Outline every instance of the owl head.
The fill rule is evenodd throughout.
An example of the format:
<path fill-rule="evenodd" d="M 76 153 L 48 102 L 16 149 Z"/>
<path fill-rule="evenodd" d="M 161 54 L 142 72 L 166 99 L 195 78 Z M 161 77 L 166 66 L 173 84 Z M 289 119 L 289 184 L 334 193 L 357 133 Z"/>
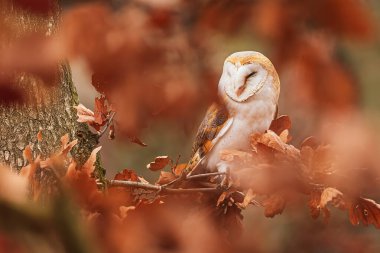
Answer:
<path fill-rule="evenodd" d="M 219 88 L 220 92 L 224 93 L 231 99 L 236 102 L 242 102 L 246 101 L 259 92 L 267 85 L 271 85 L 278 95 L 280 88 L 280 83 L 278 75 L 271 61 L 261 53 L 253 51 L 243 51 L 234 53 L 225 59 L 223 71 L 219 84 Z"/>

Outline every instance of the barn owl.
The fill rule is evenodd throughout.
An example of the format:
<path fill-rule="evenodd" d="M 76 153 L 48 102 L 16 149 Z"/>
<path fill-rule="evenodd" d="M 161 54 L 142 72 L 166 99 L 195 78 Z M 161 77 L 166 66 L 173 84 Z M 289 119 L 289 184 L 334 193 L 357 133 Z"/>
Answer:
<path fill-rule="evenodd" d="M 277 73 L 273 65 L 270 60 L 260 53 L 253 51 L 235 52 L 226 58 L 218 87 L 218 93 L 221 102 L 210 106 L 198 130 L 195 141 L 193 145 L 192 158 L 186 168 L 186 172 L 191 174 L 196 168 L 200 167 L 210 171 L 216 171 L 225 172 L 228 168 L 228 163 L 221 160 L 220 155 L 221 151 L 229 149 L 248 151 L 251 149 L 250 144 L 250 135 L 254 133 L 261 133 L 268 129 L 272 120 L 277 116 L 277 107 L 280 90 L 280 81 Z"/>

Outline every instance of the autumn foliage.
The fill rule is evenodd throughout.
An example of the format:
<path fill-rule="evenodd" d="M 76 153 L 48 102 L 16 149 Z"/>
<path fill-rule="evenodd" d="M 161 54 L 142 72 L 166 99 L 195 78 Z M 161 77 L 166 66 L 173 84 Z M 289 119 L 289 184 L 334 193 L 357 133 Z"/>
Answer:
<path fill-rule="evenodd" d="M 228 163 L 230 168 L 227 172 L 203 171 L 190 175 L 183 172 L 188 158 L 169 157 L 165 154 L 156 154 L 146 161 L 146 168 L 123 168 L 115 175 L 105 177 L 95 173 L 101 146 L 95 148 L 85 164 L 79 164 L 73 157 L 78 140 L 65 135 L 61 139 L 61 146 L 55 154 L 34 154 L 28 145 L 23 152 L 27 164 L 17 174 L 5 165 L 0 165 L 0 252 L 11 252 L 77 252 L 267 252 L 266 238 L 277 231 L 275 226 L 263 225 L 267 217 L 290 223 L 281 227 L 299 239 L 286 241 L 290 244 L 271 247 L 269 251 L 300 252 L 321 250 L 321 243 L 333 252 L 340 252 L 336 245 L 341 245 L 345 252 L 375 252 L 380 247 L 371 236 L 378 236 L 378 231 L 362 232 L 361 225 L 380 229 L 380 209 L 378 188 L 380 173 L 378 132 L 361 110 L 361 85 L 345 55 L 344 41 L 370 43 L 376 37 L 374 15 L 366 1 L 346 0 L 286 0 L 230 1 L 226 0 L 194 1 L 172 0 L 99 1 L 73 4 L 69 1 L 37 0 L 0 1 L 0 62 L 0 106 L 8 110 L 19 103 L 34 104 L 22 83 L 25 76 L 31 77 L 42 90 L 59 85 L 58 65 L 67 60 L 83 62 L 98 94 L 91 109 L 82 104 L 76 105 L 77 121 L 88 125 L 99 140 L 104 135 L 147 147 L 143 135 L 158 120 L 181 126 L 188 132 L 197 127 L 200 112 L 216 98 L 217 84 L 229 40 L 237 40 L 236 44 L 247 41 L 250 50 L 257 50 L 255 41 L 274 63 L 281 79 L 281 93 L 280 112 L 291 116 L 278 116 L 264 133 L 253 133 L 250 137 L 251 151 L 224 150 L 219 158 Z M 30 30 L 23 29 L 18 17 L 24 13 L 47 22 Z M 140 175 L 147 171 L 154 175 L 156 180 L 147 180 Z M 45 139 L 41 130 L 36 137 L 39 143 Z"/>

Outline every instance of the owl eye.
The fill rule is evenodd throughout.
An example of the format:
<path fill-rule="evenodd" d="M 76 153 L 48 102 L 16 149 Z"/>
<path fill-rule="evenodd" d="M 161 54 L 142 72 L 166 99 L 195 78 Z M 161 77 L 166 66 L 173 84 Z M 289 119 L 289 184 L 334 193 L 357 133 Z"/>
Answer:
<path fill-rule="evenodd" d="M 255 75 L 257 72 L 253 72 L 247 76 L 246 79 L 247 80 Z"/>

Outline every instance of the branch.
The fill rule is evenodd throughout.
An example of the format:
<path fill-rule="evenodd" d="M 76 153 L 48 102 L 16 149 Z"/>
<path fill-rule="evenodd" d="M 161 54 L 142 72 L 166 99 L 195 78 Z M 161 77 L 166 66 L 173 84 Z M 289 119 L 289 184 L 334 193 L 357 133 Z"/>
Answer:
<path fill-rule="evenodd" d="M 172 181 L 164 185 L 163 186 L 163 187 L 167 187 L 179 182 L 182 181 L 197 179 L 212 176 L 222 175 L 226 175 L 226 173 L 225 172 L 213 172 L 211 173 L 207 173 L 194 175 L 188 176 L 184 174 L 180 175 L 179 177 Z"/>
<path fill-rule="evenodd" d="M 179 188 L 180 189 L 167 188 L 164 186 L 150 184 L 132 181 L 114 180 L 110 180 L 106 183 L 111 187 L 133 187 L 138 188 L 155 191 L 159 193 L 176 194 L 186 194 L 198 192 L 206 192 L 211 193 L 220 192 L 221 188 L 220 187 L 208 188 L 188 188 L 183 189 Z"/>
<path fill-rule="evenodd" d="M 188 176 L 184 179 L 186 180 L 190 180 L 202 178 L 212 176 L 224 175 L 227 173 L 223 172 L 215 172 L 211 173 L 207 173 L 194 175 Z"/>

